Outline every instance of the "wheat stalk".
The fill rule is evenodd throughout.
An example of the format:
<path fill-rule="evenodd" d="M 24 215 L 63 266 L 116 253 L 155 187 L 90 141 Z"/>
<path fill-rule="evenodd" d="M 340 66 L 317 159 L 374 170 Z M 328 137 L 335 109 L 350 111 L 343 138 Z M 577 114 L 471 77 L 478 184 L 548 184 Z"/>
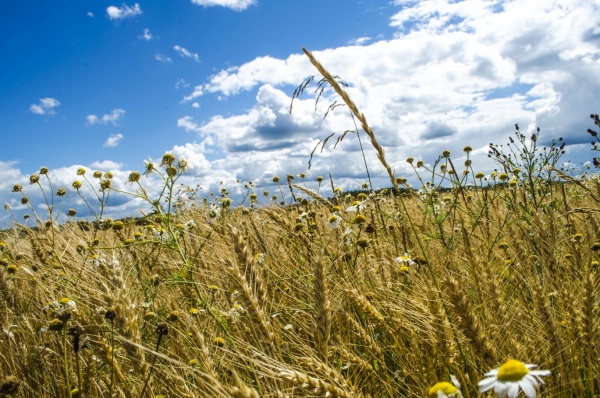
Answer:
<path fill-rule="evenodd" d="M 376 150 L 379 161 L 383 165 L 387 172 L 394 188 L 398 191 L 398 185 L 391 167 L 386 161 L 383 147 L 378 142 L 373 131 L 372 131 L 367 122 L 365 115 L 360 112 L 355 104 L 344 89 L 339 84 L 336 80 L 312 54 L 309 50 L 303 48 L 304 53 L 308 57 L 310 61 L 342 99 L 352 112 L 357 119 L 359 120 L 363 129 L 368 136 L 373 146 Z"/>

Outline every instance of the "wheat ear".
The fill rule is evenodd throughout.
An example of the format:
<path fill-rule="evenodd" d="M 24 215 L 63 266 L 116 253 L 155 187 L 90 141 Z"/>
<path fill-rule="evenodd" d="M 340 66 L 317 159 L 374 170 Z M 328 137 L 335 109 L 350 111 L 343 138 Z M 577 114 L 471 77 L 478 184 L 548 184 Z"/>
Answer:
<path fill-rule="evenodd" d="M 244 276 L 249 286 L 251 286 L 255 295 L 257 298 L 260 305 L 263 306 L 267 303 L 267 294 L 264 282 L 263 283 L 261 274 L 256 264 L 256 261 L 254 257 L 251 253 L 245 240 L 241 233 L 234 227 L 229 226 L 233 237 L 235 251 L 236 253 L 239 265 L 244 267 Z"/>
<path fill-rule="evenodd" d="M 476 314 L 475 314 L 472 306 L 457 280 L 449 276 L 446 282 L 451 303 L 453 308 L 460 320 L 460 326 L 466 337 L 470 340 L 471 344 L 481 357 L 484 363 L 489 365 L 495 363 L 497 355 L 496 351 L 487 336 Z"/>
<path fill-rule="evenodd" d="M 285 370 L 278 373 L 278 377 L 288 383 L 308 391 L 312 394 L 321 396 L 322 397 L 333 397 L 348 398 L 357 396 L 358 397 L 362 397 L 362 395 L 355 395 L 341 389 L 342 388 L 337 387 L 332 384 L 318 378 L 312 377 L 302 372 L 293 370 Z"/>
<path fill-rule="evenodd" d="M 394 174 L 390 166 L 385 159 L 385 155 L 383 147 L 378 142 L 373 131 L 372 131 L 367 122 L 365 115 L 360 112 L 355 104 L 351 99 L 347 93 L 324 67 L 312 54 L 309 50 L 303 48 L 304 52 L 310 61 L 338 94 L 360 122 L 363 129 L 368 136 L 373 146 L 377 152 L 377 157 L 386 170 L 396 191 L 398 190 L 398 184 L 394 176 Z"/>
<path fill-rule="evenodd" d="M 328 349 L 331 327 L 331 315 L 330 302 L 328 296 L 328 286 L 323 263 L 319 258 L 314 263 L 314 292 L 316 311 L 316 347 L 323 361 L 327 362 L 328 354 Z"/>
<path fill-rule="evenodd" d="M 254 294 L 248 283 L 240 273 L 238 268 L 234 265 L 230 259 L 225 259 L 228 266 L 228 271 L 242 291 L 242 296 L 245 302 L 247 312 L 253 320 L 257 323 L 260 330 L 266 343 L 273 348 L 275 348 L 275 336 L 272 325 L 261 307 L 257 298 Z"/>
<path fill-rule="evenodd" d="M 349 288 L 344 290 L 349 296 L 354 304 L 369 318 L 378 326 L 383 329 L 393 334 L 393 331 L 388 325 L 384 317 L 368 300 L 365 296 L 360 293 L 357 289 L 353 288 Z"/>
<path fill-rule="evenodd" d="M 303 186 L 296 184 L 292 184 L 293 186 L 294 187 L 310 196 L 316 200 L 321 203 L 329 206 L 333 206 L 333 204 L 326 198 L 316 192 L 309 189 Z"/>

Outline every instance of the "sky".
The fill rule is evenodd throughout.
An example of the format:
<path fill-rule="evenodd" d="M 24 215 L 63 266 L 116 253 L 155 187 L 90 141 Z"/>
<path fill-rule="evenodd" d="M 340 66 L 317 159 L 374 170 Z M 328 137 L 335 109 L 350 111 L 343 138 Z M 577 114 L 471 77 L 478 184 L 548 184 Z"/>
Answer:
<path fill-rule="evenodd" d="M 567 144 L 564 159 L 578 165 L 593 158 L 586 129 L 594 127 L 588 115 L 600 112 L 600 0 L 314 0 L 292 1 L 271 0 L 71 1 L 22 1 L 5 3 L 0 20 L 0 136 L 0 202 L 10 205 L 11 212 L 0 212 L 0 222 L 20 221 L 29 210 L 21 204 L 21 195 L 11 191 L 14 184 L 22 184 L 36 210 L 43 214 L 43 198 L 39 189 L 29 184 L 29 176 L 47 166 L 54 188 L 67 188 L 61 208 L 76 208 L 81 216 L 92 215 L 71 187 L 78 168 L 114 173 L 113 186 L 135 192 L 126 182 L 130 171 L 144 171 L 144 161 L 159 161 L 166 151 L 186 159 L 190 167 L 180 182 L 201 189 L 201 194 L 217 193 L 222 183 L 235 195 L 251 180 L 260 192 L 276 193 L 272 176 L 305 173 L 310 188 L 318 175 L 329 176 L 346 190 L 359 188 L 367 178 L 357 134 L 349 134 L 333 149 L 334 139 L 316 151 L 309 170 L 308 159 L 320 139 L 355 128 L 347 107 L 339 107 L 324 117 L 328 105 L 340 99 L 328 89 L 315 107 L 314 85 L 289 108 L 295 87 L 317 72 L 302 51 L 305 46 L 329 71 L 347 83 L 350 96 L 365 115 L 396 175 L 415 180 L 406 158 L 413 157 L 431 165 L 443 150 L 450 150 L 456 163 L 464 161 L 463 146 L 470 145 L 474 168 L 487 173 L 495 167 L 487 157 L 488 145 L 506 143 L 517 122 L 525 132 L 539 126 L 545 143 L 562 136 Z M 106 216 L 138 216 L 143 203 L 132 196 L 113 195 Z M 367 164 L 375 187 L 390 186 L 389 178 L 363 134 Z M 150 194 L 158 194 L 161 187 L 155 176 L 141 178 Z M 93 200 L 94 191 L 82 193 Z"/>

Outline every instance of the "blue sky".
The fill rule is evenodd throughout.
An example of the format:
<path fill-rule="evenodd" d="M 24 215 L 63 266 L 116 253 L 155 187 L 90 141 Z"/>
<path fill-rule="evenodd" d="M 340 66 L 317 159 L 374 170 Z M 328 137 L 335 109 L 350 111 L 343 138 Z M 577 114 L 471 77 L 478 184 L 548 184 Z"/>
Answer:
<path fill-rule="evenodd" d="M 408 156 L 431 162 L 446 148 L 460 159 L 462 147 L 472 145 L 475 165 L 489 172 L 486 144 L 506 142 L 515 122 L 526 130 L 540 126 L 546 138 L 562 136 L 567 140 L 567 158 L 577 164 L 590 159 L 585 130 L 591 126 L 586 116 L 597 111 L 600 82 L 600 2 L 596 0 L 438 0 L 352 1 L 183 0 L 123 2 L 99 1 L 11 2 L 4 5 L 1 20 L 0 99 L 0 201 L 20 211 L 19 197 L 9 191 L 14 183 L 21 183 L 36 197 L 27 177 L 47 165 L 58 185 L 70 187 L 78 167 L 115 173 L 117 184 L 125 181 L 130 171 L 143 169 L 143 159 L 158 159 L 168 151 L 191 162 L 186 183 L 201 185 L 204 192 L 216 192 L 220 182 L 253 181 L 268 190 L 273 176 L 307 172 L 309 154 L 320 138 L 353 127 L 346 111 L 340 109 L 323 120 L 323 106 L 314 114 L 314 99 L 308 95 L 296 103 L 292 115 L 287 112 L 293 89 L 315 71 L 300 50 L 304 45 L 332 72 L 350 83 L 350 94 L 368 118 L 398 175 L 410 176 L 405 160 Z M 357 187 L 366 179 L 355 139 L 346 139 L 335 151 L 330 147 L 316 157 L 309 178 L 331 172 L 337 183 L 348 189 Z M 388 185 L 384 172 L 369 149 L 370 166 L 378 186 Z M 124 198 L 110 210 L 119 215 L 134 213 L 139 203 Z M 74 199 L 67 198 L 69 207 L 82 206 Z M 328 92 L 323 105 L 336 98 Z"/>

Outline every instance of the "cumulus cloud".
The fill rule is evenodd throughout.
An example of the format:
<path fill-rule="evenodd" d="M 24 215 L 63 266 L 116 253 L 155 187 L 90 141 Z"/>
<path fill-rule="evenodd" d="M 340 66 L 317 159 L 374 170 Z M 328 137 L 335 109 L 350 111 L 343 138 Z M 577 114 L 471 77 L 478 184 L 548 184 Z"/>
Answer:
<path fill-rule="evenodd" d="M 191 132 L 195 132 L 199 133 L 201 132 L 200 125 L 195 122 L 194 123 L 193 117 L 189 116 L 185 116 L 177 120 L 177 126 L 180 127 L 184 128 L 186 131 Z"/>
<path fill-rule="evenodd" d="M 361 46 L 372 40 L 372 38 L 367 36 L 363 36 L 352 40 L 347 44 Z"/>
<path fill-rule="evenodd" d="M 194 91 L 190 94 L 184 97 L 182 101 L 184 103 L 195 99 L 203 95 L 204 93 L 203 89 L 203 85 L 198 85 L 194 87 Z"/>
<path fill-rule="evenodd" d="M 114 6 L 110 5 L 106 10 L 107 16 L 110 20 L 121 20 L 126 18 L 130 18 L 143 13 L 140 6 L 137 2 L 133 6 L 129 6 L 123 3 L 121 7 Z"/>
<path fill-rule="evenodd" d="M 469 145 L 476 149 L 472 154 L 483 167 L 490 167 L 485 148 L 490 142 L 503 143 L 512 132 L 514 123 L 520 123 L 523 128 L 541 127 L 543 137 L 564 136 L 569 144 L 568 132 L 584 131 L 588 113 L 593 113 L 594 95 L 600 88 L 600 47 L 599 43 L 600 5 L 584 0 L 541 0 L 534 4 L 526 0 L 516 0 L 498 5 L 494 2 L 479 0 L 459 2 L 449 0 L 431 1 L 411 1 L 399 0 L 393 3 L 400 8 L 390 19 L 390 25 L 398 31 L 393 38 L 386 40 L 353 42 L 351 46 L 315 51 L 314 55 L 332 73 L 340 76 L 349 83 L 348 92 L 367 118 L 397 173 L 409 172 L 404 161 L 408 156 L 433 161 L 446 148 L 459 158 L 464 146 Z M 197 134 L 204 139 L 210 138 L 229 164 L 235 164 L 242 174 L 245 167 L 261 175 L 268 172 L 285 173 L 284 167 L 305 167 L 308 156 L 318 141 L 331 133 L 355 128 L 346 108 L 337 108 L 323 121 L 324 108 L 313 114 L 314 103 L 295 102 L 292 114 L 288 114 L 290 98 L 287 94 L 305 78 L 318 73 L 303 54 L 292 54 L 283 59 L 266 56 L 217 72 L 182 99 L 184 103 L 209 94 L 225 97 L 258 89 L 255 105 L 246 112 L 235 115 L 217 115 L 202 124 L 188 115 L 177 122 L 180 127 Z M 333 153 L 316 151 L 313 163 L 314 170 L 334 170 L 345 178 L 364 175 L 355 135 L 348 135 Z M 320 100 L 324 105 L 340 99 L 327 89 Z M 376 163 L 372 164 L 375 175 L 385 179 L 385 173 Z M 369 159 L 376 159 L 371 149 L 367 148 Z M 569 156 L 576 161 L 576 153 L 572 151 Z"/>
<path fill-rule="evenodd" d="M 235 11 L 242 11 L 250 6 L 255 4 L 257 0 L 192 0 L 192 3 L 206 7 L 214 6 L 218 6 L 230 8 Z"/>
<path fill-rule="evenodd" d="M 114 134 L 110 135 L 103 145 L 105 147 L 110 147 L 110 148 L 118 146 L 120 142 L 123 138 L 123 134 L 117 133 L 119 134 Z"/>
<path fill-rule="evenodd" d="M 173 63 L 172 59 L 169 57 L 163 55 L 159 53 L 157 53 L 154 58 L 158 61 L 160 62 L 167 63 Z"/>
<path fill-rule="evenodd" d="M 101 161 L 97 161 L 93 162 L 89 165 L 92 169 L 97 169 L 103 171 L 110 171 L 119 170 L 122 168 L 123 164 L 119 162 L 117 162 L 110 160 L 105 160 Z"/>
<path fill-rule="evenodd" d="M 121 109 L 114 109 L 108 114 L 106 114 L 100 117 L 96 115 L 92 114 L 87 116 L 86 119 L 88 125 L 102 124 L 105 125 L 109 124 L 116 125 L 119 120 L 126 114 L 125 110 Z"/>
<path fill-rule="evenodd" d="M 360 38 L 345 46 L 315 51 L 314 55 L 329 71 L 347 81 L 349 95 L 365 115 L 397 176 L 411 177 L 413 173 L 405 161 L 409 156 L 431 164 L 446 149 L 450 150 L 456 167 L 464 161 L 463 147 L 468 144 L 474 149 L 470 156 L 477 171 L 486 172 L 493 168 L 486 156 L 489 142 L 504 144 L 518 122 L 523 131 L 541 126 L 543 138 L 563 136 L 567 142 L 580 142 L 579 131 L 585 138 L 589 113 L 596 113 L 596 94 L 600 89 L 600 4 L 586 0 L 514 0 L 507 2 L 476 0 L 458 2 L 452 0 L 398 1 L 393 2 L 398 8 L 388 21 L 397 34 L 386 40 Z M 333 148 L 342 132 L 355 129 L 347 107 L 338 107 L 323 118 L 328 105 L 340 99 L 330 89 L 325 90 L 315 112 L 314 98 L 308 95 L 294 101 L 293 112 L 289 112 L 292 90 L 306 78 L 317 73 L 303 53 L 280 58 L 263 56 L 217 72 L 205 81 L 194 83 L 183 95 L 182 102 L 193 105 L 200 96 L 213 96 L 224 98 L 246 92 L 255 95 L 255 102 L 239 113 L 216 115 L 206 120 L 196 119 L 192 113 L 179 117 L 177 126 L 195 135 L 195 142 L 173 148 L 171 152 L 190 161 L 190 175 L 180 181 L 193 187 L 201 180 L 203 189 L 217 191 L 221 180 L 230 188 L 238 178 L 269 187 L 273 176 L 306 172 L 310 155 L 316 147 L 307 179 L 331 173 L 336 184 L 346 189 L 359 187 L 366 178 L 366 165 L 376 186 L 389 186 L 390 182 L 367 138 L 360 132 L 367 162 L 365 167 L 356 132 L 350 132 Z M 8 194 L 11 183 L 28 180 L 15 166 L 0 163 L 0 177 L 3 167 L 10 171 L 9 178 L 0 178 L 0 195 L 18 206 L 18 200 Z M 137 204 L 129 198 L 123 198 L 110 209 L 116 212 L 132 212 Z M 566 145 L 568 158 L 577 162 L 587 145 Z M 118 165 L 115 169 L 115 186 L 124 186 L 128 173 Z M 63 180 L 66 187 L 73 180 L 76 169 L 70 168 Z M 196 0 L 196 4 L 226 6 L 225 2 Z M 319 141 L 333 133 L 323 152 Z M 148 179 L 149 193 L 153 188 L 151 175 Z"/>
<path fill-rule="evenodd" d="M 42 115 L 55 115 L 55 110 L 53 109 L 61 105 L 59 101 L 53 98 L 41 98 L 38 104 L 34 104 L 30 105 L 30 111 L 35 114 Z"/>
<path fill-rule="evenodd" d="M 95 17 L 93 13 L 89 11 L 86 13 L 87 16 L 93 18 Z"/>
<path fill-rule="evenodd" d="M 176 44 L 173 48 L 181 57 L 193 59 L 196 62 L 200 62 L 200 60 L 199 55 L 188 50 Z"/>
<path fill-rule="evenodd" d="M 140 38 L 145 40 L 148 41 L 152 40 L 154 37 L 150 31 L 150 29 L 146 28 L 143 33 L 140 37 Z"/>

